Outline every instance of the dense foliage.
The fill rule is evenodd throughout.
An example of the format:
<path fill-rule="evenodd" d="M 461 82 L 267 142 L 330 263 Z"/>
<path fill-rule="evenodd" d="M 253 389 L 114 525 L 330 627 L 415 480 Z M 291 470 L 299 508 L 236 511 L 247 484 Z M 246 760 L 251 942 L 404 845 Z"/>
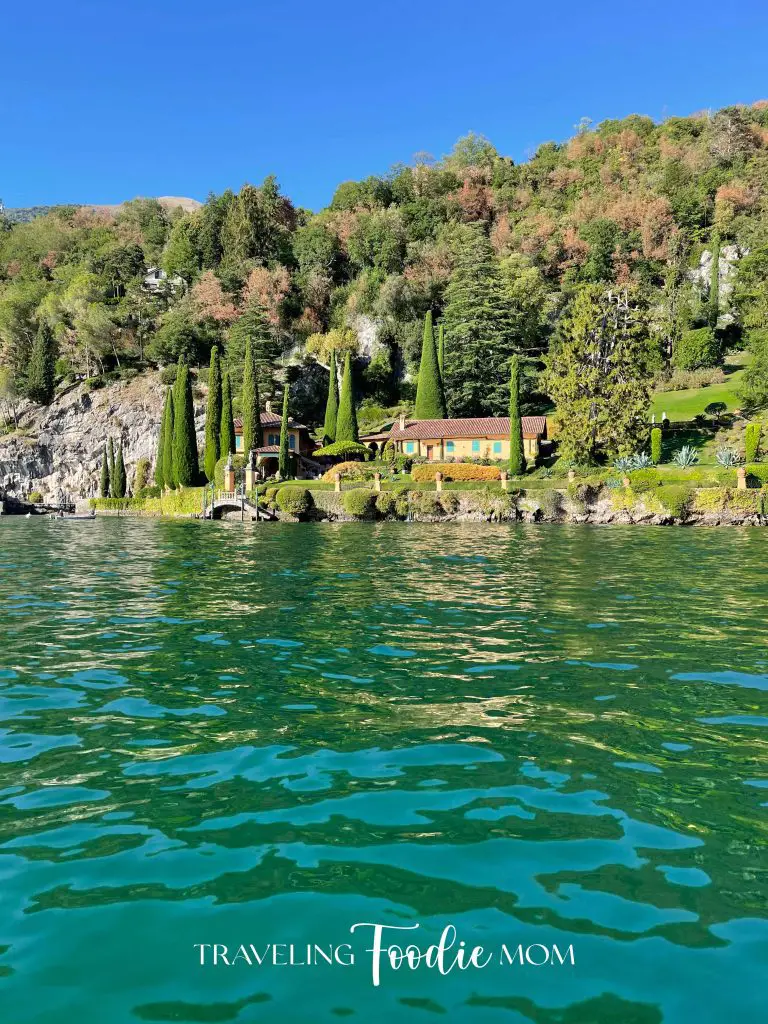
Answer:
<path fill-rule="evenodd" d="M 608 368 L 624 397 L 596 415 L 587 414 L 564 441 L 583 461 L 623 451 L 635 442 L 631 422 L 649 388 L 676 367 L 714 366 L 737 344 L 751 349 L 754 358 L 744 377 L 744 405 L 768 403 L 768 101 L 657 122 L 638 115 L 584 127 L 568 142 L 542 144 L 528 162 L 517 165 L 477 135 L 460 140 L 449 155 L 340 185 L 327 208 L 315 214 L 295 207 L 273 180 L 212 196 L 196 211 L 168 210 L 152 199 L 138 199 L 113 210 L 63 206 L 26 223 L 3 224 L 0 236 L 0 394 L 9 409 L 19 396 L 48 401 L 52 371 L 57 384 L 147 365 L 206 365 L 216 345 L 231 376 L 231 396 L 239 409 L 247 361 L 262 399 L 275 398 L 291 383 L 291 415 L 320 426 L 332 357 L 343 363 L 357 396 L 387 406 L 413 402 L 422 353 L 424 317 L 431 312 L 438 331 L 426 359 L 436 363 L 449 415 L 507 414 L 510 357 L 521 355 L 520 412 L 550 411 L 552 399 L 564 424 L 577 408 L 572 376 L 589 366 L 589 352 L 576 350 L 588 338 L 624 350 L 622 365 Z M 625 296 L 632 320 L 632 346 L 627 346 L 626 323 L 601 326 L 612 301 L 608 294 Z M 343 433 L 325 431 L 328 440 L 356 438 L 343 388 L 338 411 Z M 587 404 L 602 403 L 607 395 L 593 386 Z M 149 267 L 160 267 L 165 276 L 145 283 Z"/>

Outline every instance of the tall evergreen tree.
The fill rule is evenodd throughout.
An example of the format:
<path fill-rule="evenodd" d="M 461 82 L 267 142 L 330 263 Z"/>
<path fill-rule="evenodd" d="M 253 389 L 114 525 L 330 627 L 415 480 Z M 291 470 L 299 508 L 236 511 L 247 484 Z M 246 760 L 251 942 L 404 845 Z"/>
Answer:
<path fill-rule="evenodd" d="M 279 457 L 278 466 L 280 477 L 284 479 L 290 475 L 291 464 L 290 457 L 290 446 L 288 426 L 289 418 L 288 414 L 289 386 L 286 382 L 283 398 L 283 402 L 281 426 L 279 450 Z"/>
<path fill-rule="evenodd" d="M 27 378 L 26 392 L 29 398 L 34 402 L 44 405 L 50 404 L 54 396 L 54 389 L 56 348 L 52 333 L 48 325 L 44 321 L 40 326 L 35 337 L 31 350 Z"/>
<path fill-rule="evenodd" d="M 246 340 L 242 400 L 243 450 L 247 458 L 249 452 L 263 446 L 263 435 L 260 416 L 260 408 L 258 380 L 258 371 L 252 339 L 249 336 Z"/>
<path fill-rule="evenodd" d="M 112 489 L 114 497 L 123 498 L 126 496 L 127 482 L 122 443 L 120 443 L 116 457 L 115 468 L 115 476 Z"/>
<path fill-rule="evenodd" d="M 103 499 L 109 497 L 110 493 L 110 479 L 106 445 L 103 447 L 100 483 L 100 495 Z"/>
<path fill-rule="evenodd" d="M 707 308 L 707 317 L 709 326 L 715 329 L 717 325 L 720 311 L 719 306 L 719 264 L 721 244 L 719 235 L 716 231 L 712 240 L 712 258 L 709 293 Z"/>
<path fill-rule="evenodd" d="M 329 444 L 336 440 L 337 423 L 339 400 L 337 363 L 335 349 L 331 353 L 328 388 L 323 433 L 323 444 Z"/>
<path fill-rule="evenodd" d="M 204 462 L 205 473 L 209 482 L 213 482 L 215 466 L 220 456 L 220 433 L 222 402 L 222 386 L 220 356 L 218 346 L 213 346 L 211 353 L 208 387 L 208 396 L 206 413 Z"/>
<path fill-rule="evenodd" d="M 180 357 L 174 389 L 174 415 L 173 454 L 174 477 L 178 486 L 190 486 L 195 484 L 199 473 L 192 390 L 189 368 L 184 360 Z"/>
<path fill-rule="evenodd" d="M 512 306 L 504 287 L 497 260 L 487 237 L 475 229 L 469 229 L 457 251 L 455 268 L 447 289 L 443 321 L 452 354 L 446 363 L 443 381 L 449 414 L 453 416 L 503 415 L 508 403 L 508 373 L 509 359 L 518 346 Z"/>
<path fill-rule="evenodd" d="M 446 414 L 445 399 L 439 367 L 432 322 L 431 311 L 426 314 L 424 326 L 421 358 L 415 405 L 415 419 L 444 419 Z"/>
<path fill-rule="evenodd" d="M 108 453 L 109 471 L 111 490 L 114 491 L 115 473 L 115 457 L 114 446 L 112 438 L 110 436 L 108 443 Z"/>
<path fill-rule="evenodd" d="M 229 372 L 225 371 L 223 375 L 222 394 L 222 406 L 220 430 L 220 457 L 224 458 L 235 453 L 236 443 L 232 407 L 231 389 Z"/>
<path fill-rule="evenodd" d="M 511 475 L 518 476 L 525 472 L 526 464 L 524 449 L 520 409 L 519 378 L 520 365 L 518 356 L 513 356 L 511 361 L 510 376 L 509 410 L 510 428 L 510 447 L 509 470 Z"/>
<path fill-rule="evenodd" d="M 178 483 L 175 472 L 174 459 L 174 439 L 175 417 L 174 396 L 173 389 L 169 387 L 166 398 L 167 414 L 165 418 L 164 432 L 162 440 L 163 478 L 165 487 L 175 489 Z"/>
<path fill-rule="evenodd" d="M 257 298 L 251 298 L 242 315 L 234 322 L 229 330 L 226 351 L 233 391 L 241 384 L 239 368 L 244 367 L 246 348 L 250 341 L 253 361 L 256 367 L 256 377 L 260 394 L 269 395 L 274 392 L 274 368 L 278 362 L 282 353 L 282 346 L 278 332 L 270 321 L 263 305 Z"/>
<path fill-rule="evenodd" d="M 438 328 L 438 338 L 437 353 L 438 363 L 441 380 L 443 380 L 444 370 L 445 335 L 444 330 L 444 325 L 441 323 Z"/>
<path fill-rule="evenodd" d="M 169 390 L 165 396 L 158 434 L 157 446 L 154 477 L 156 486 L 162 490 L 165 485 L 164 462 L 163 442 L 164 442 L 165 427 L 168 415 L 169 397 Z"/>
<path fill-rule="evenodd" d="M 352 376 L 351 355 L 346 353 L 338 411 L 335 442 L 348 441 L 358 442 L 358 427 L 356 414 L 354 390 Z"/>

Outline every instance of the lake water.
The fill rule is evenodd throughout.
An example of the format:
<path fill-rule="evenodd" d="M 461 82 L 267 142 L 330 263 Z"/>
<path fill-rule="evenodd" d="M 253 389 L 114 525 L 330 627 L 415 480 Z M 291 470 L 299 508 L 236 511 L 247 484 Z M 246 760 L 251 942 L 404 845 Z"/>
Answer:
<path fill-rule="evenodd" d="M 105 519 L 83 524 L 5 518 L 0 526 L 0 1019 L 8 1024 L 128 1024 L 132 1022 L 430 1022 L 581 1024 L 752 1023 L 766 1019 L 768 946 L 768 680 L 766 534 L 760 530 L 389 524 L 247 525 Z M 382 969 L 380 987 L 372 986 L 369 931 L 348 932 L 358 921 L 420 929 L 386 934 L 425 947 L 450 923 L 468 947 L 480 944 L 495 957 L 483 970 Z M 294 942 L 297 961 L 307 943 L 354 947 L 355 965 L 199 964 L 199 943 L 255 947 Z M 575 965 L 498 962 L 520 945 L 535 959 L 573 947 Z"/>

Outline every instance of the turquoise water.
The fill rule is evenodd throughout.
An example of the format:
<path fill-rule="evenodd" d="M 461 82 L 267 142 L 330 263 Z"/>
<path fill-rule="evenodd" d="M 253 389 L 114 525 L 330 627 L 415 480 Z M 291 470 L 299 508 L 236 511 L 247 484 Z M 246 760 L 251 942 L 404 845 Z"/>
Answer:
<path fill-rule="evenodd" d="M 141 1021 L 459 1021 L 557 1024 L 755 1022 L 766 1019 L 765 967 L 768 962 L 768 765 L 768 584 L 763 531 L 409 524 L 265 526 L 106 520 L 79 524 L 5 519 L 0 530 L 0 1020 L 9 1024 L 118 1024 Z M 459 939 L 492 952 L 573 947 L 575 964 L 491 963 L 484 969 L 382 968 L 380 986 L 372 985 L 369 933 L 348 933 L 357 921 L 420 929 L 386 934 L 425 947 L 453 924 Z M 199 943 L 256 947 L 352 944 L 355 965 L 199 964 Z"/>

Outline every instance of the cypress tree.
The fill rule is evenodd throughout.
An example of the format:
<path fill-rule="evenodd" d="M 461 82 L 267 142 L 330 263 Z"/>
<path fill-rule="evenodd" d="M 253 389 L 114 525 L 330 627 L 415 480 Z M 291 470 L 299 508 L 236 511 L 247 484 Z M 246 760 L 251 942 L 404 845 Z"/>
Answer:
<path fill-rule="evenodd" d="M 438 326 L 438 342 L 437 353 L 438 363 L 441 380 L 442 383 L 444 371 L 444 327 L 442 323 Z"/>
<path fill-rule="evenodd" d="M 113 441 L 110 436 L 108 443 L 108 451 L 109 473 L 112 491 L 114 490 L 115 474 L 115 457 Z"/>
<path fill-rule="evenodd" d="M 199 471 L 194 419 L 194 413 L 191 382 L 189 368 L 184 360 L 180 357 L 174 389 L 174 408 L 173 461 L 175 482 L 180 486 L 192 486 L 196 481 Z"/>
<path fill-rule="evenodd" d="M 114 497 L 123 498 L 126 496 L 126 472 L 124 460 L 122 442 L 119 446 L 115 466 L 115 476 L 112 489 Z"/>
<path fill-rule="evenodd" d="M 220 458 L 235 453 L 236 443 L 232 407 L 231 389 L 229 373 L 224 371 L 222 389 L 222 408 L 220 430 Z"/>
<path fill-rule="evenodd" d="M 263 436 L 260 417 L 258 379 L 258 370 L 255 359 L 253 341 L 250 336 L 246 339 L 242 400 L 243 449 L 246 459 L 250 451 L 263 446 Z"/>
<path fill-rule="evenodd" d="M 335 442 L 350 441 L 358 442 L 358 432 L 352 376 L 351 355 L 346 353 L 338 411 Z"/>
<path fill-rule="evenodd" d="M 166 393 L 160 423 L 157 446 L 157 452 L 155 462 L 155 484 L 162 490 L 166 485 L 164 450 L 164 441 L 167 421 L 169 416 L 170 398 L 170 388 Z"/>
<path fill-rule="evenodd" d="M 289 386 L 286 382 L 283 398 L 282 416 L 280 438 L 278 469 L 281 478 L 286 479 L 290 474 L 290 455 L 288 425 L 288 410 Z"/>
<path fill-rule="evenodd" d="M 510 447 L 509 470 L 511 475 L 518 476 L 524 473 L 526 467 L 523 440 L 519 398 L 519 359 L 516 355 L 511 359 L 510 380 L 509 410 L 510 428 Z"/>
<path fill-rule="evenodd" d="M 178 482 L 176 478 L 174 465 L 173 448 L 175 414 L 173 389 L 169 387 L 166 398 L 167 414 L 165 421 L 164 432 L 162 440 L 162 458 L 164 482 L 165 487 L 172 489 L 176 487 Z"/>
<path fill-rule="evenodd" d="M 415 419 L 444 419 L 446 414 L 445 402 L 434 337 L 431 311 L 426 314 L 424 328 L 420 367 L 418 379 L 415 407 Z"/>
<path fill-rule="evenodd" d="M 50 404 L 54 396 L 55 363 L 56 349 L 52 333 L 48 325 L 42 322 L 35 337 L 30 355 L 26 389 L 28 397 L 34 402 L 44 405 Z"/>
<path fill-rule="evenodd" d="M 708 303 L 708 324 L 714 329 L 716 328 L 719 316 L 719 274 L 720 240 L 719 234 L 715 233 L 712 240 L 712 262 L 710 280 L 710 285 Z"/>
<path fill-rule="evenodd" d="M 213 481 L 215 466 L 220 456 L 220 432 L 222 401 L 222 390 L 221 367 L 218 346 L 213 346 L 211 353 L 209 376 L 205 431 L 204 470 L 209 483 Z"/>
<path fill-rule="evenodd" d="M 110 479 L 106 445 L 103 447 L 100 483 L 100 495 L 103 499 L 109 497 L 110 491 Z"/>
<path fill-rule="evenodd" d="M 329 444 L 336 440 L 337 423 L 339 399 L 337 366 L 335 349 L 331 354 L 328 391 L 323 432 L 323 444 Z"/>

